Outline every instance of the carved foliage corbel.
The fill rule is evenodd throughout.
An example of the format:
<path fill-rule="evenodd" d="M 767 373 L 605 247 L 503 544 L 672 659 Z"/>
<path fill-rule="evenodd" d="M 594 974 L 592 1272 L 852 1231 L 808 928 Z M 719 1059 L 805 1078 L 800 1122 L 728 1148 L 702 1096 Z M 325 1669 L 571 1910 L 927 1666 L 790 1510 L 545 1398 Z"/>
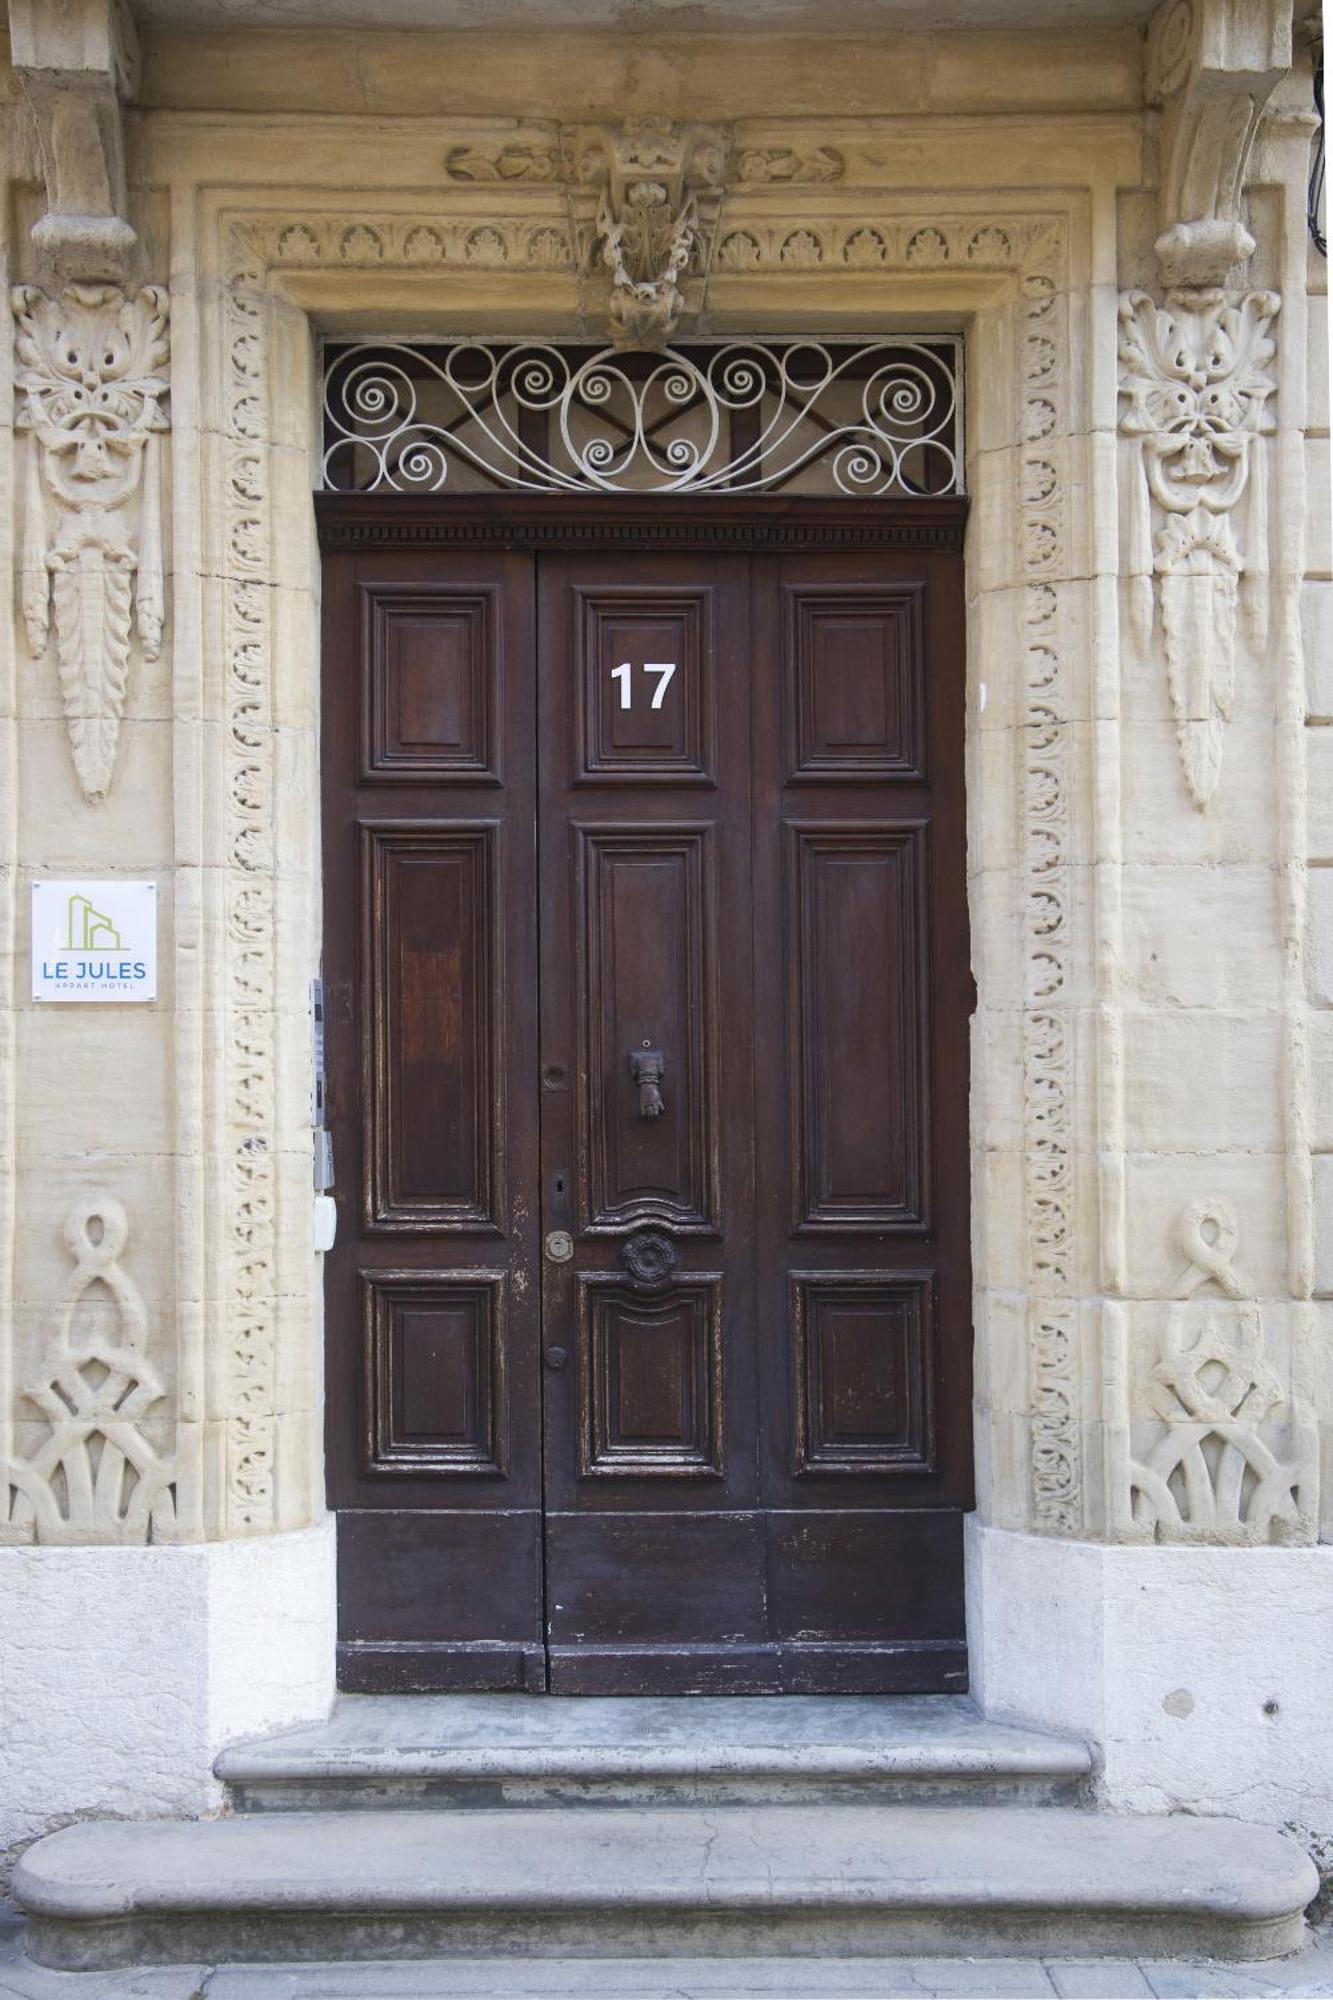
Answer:
<path fill-rule="evenodd" d="M 149 285 L 132 294 L 110 284 L 74 284 L 55 297 L 33 287 L 17 287 L 12 298 L 17 324 L 17 428 L 28 434 L 19 596 L 28 642 L 35 657 L 44 655 L 52 632 L 74 767 L 86 798 L 101 801 L 110 789 L 128 686 L 133 634 L 137 632 L 146 659 L 158 657 L 165 614 L 161 533 L 161 454 L 167 416 L 168 306 L 164 289 Z"/>
<path fill-rule="evenodd" d="M 1219 782 L 1224 738 L 1234 699 L 1240 582 L 1244 575 L 1256 631 L 1264 627 L 1267 535 L 1264 468 L 1256 463 L 1257 440 L 1275 427 L 1269 403 L 1277 385 L 1269 367 L 1276 350 L 1270 331 L 1281 302 L 1271 292 L 1252 292 L 1233 302 L 1222 291 L 1172 292 L 1162 307 L 1140 291 L 1125 296 L 1120 305 L 1121 430 L 1135 459 L 1127 507 L 1128 557 L 1139 643 L 1147 652 L 1152 646 L 1155 608 L 1160 613 L 1168 682 L 1185 782 L 1195 806 L 1206 807 Z"/>

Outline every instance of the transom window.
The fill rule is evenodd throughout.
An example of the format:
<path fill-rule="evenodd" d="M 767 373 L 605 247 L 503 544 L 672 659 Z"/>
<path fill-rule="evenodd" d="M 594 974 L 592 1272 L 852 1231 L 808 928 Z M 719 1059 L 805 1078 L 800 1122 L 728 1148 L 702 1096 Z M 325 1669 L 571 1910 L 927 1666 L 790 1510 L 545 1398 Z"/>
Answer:
<path fill-rule="evenodd" d="M 875 498 L 948 496 L 964 490 L 959 337 L 940 335 L 910 339 L 691 342 L 656 352 L 626 352 L 585 344 L 486 341 L 331 344 L 325 349 L 323 483 L 328 490 L 355 492 L 781 493 Z"/>

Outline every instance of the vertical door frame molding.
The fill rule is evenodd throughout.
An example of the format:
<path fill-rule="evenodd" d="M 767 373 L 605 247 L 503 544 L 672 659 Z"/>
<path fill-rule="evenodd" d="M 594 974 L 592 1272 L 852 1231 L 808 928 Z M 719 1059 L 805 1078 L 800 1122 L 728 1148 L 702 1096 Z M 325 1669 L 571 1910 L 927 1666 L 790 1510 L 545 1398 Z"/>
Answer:
<path fill-rule="evenodd" d="M 973 1138 L 974 1182 L 1007 1185 L 1017 1219 L 979 1200 L 976 1236 L 979 1425 L 1023 1428 L 1023 1494 L 987 1511 L 1052 1533 L 1096 1532 L 1102 1505 L 1084 1470 L 1090 1367 L 1082 1355 L 1077 1300 L 1091 1289 L 1076 1213 L 1078 1158 L 1090 1156 L 1091 1107 L 1076 1098 L 1075 1007 L 1091 1002 L 1071 891 L 1073 856 L 1094 846 L 1088 788 L 1074 784 L 1075 724 L 1091 712 L 1092 632 L 1069 605 L 1100 545 L 1089 511 L 1115 509 L 1114 487 L 1089 475 L 1099 442 L 1085 379 L 1070 368 L 1072 343 L 1083 340 L 1092 224 L 1087 197 L 1045 195 L 1023 209 L 981 193 L 926 201 L 844 185 L 783 192 L 779 221 L 771 190 L 731 201 L 710 300 L 726 324 L 852 333 L 932 312 L 969 331 L 969 618 L 973 659 L 1013 664 L 1016 686 L 991 689 L 1006 729 L 974 728 L 969 752 L 972 927 L 986 1039 L 977 1103 L 995 1096 L 1000 1069 L 1022 1064 L 1022 1132 L 998 1155 L 983 1112 Z M 208 821 L 216 918 L 204 927 L 214 961 L 207 982 L 222 998 L 222 1083 L 205 1119 L 225 1218 L 215 1287 L 225 1417 L 213 1532 L 266 1531 L 309 1515 L 316 1454 L 284 1447 L 283 1380 L 315 1379 L 319 1314 L 296 1250 L 276 1226 L 284 1191 L 295 1194 L 305 1134 L 283 1118 L 283 1065 L 302 1065 L 292 1014 L 316 949 L 317 915 L 294 902 L 317 838 L 318 780 L 305 743 L 295 786 L 278 780 L 286 718 L 310 715 L 318 651 L 308 614 L 312 550 L 301 520 L 318 451 L 312 325 L 331 312 L 365 321 L 411 297 L 421 322 L 447 315 L 455 289 L 473 318 L 483 290 L 496 311 L 517 286 L 531 295 L 533 330 L 577 332 L 575 271 L 550 265 L 550 230 L 560 222 L 557 191 L 494 191 L 479 252 L 476 193 L 391 198 L 358 210 L 306 192 L 268 196 L 262 208 L 210 192 L 200 251 L 215 258 L 222 299 L 221 340 L 208 375 L 202 472 L 223 496 L 219 587 L 206 601 L 205 657 L 214 662 L 225 771 L 216 774 L 221 810 Z M 1021 1395 L 1003 1404 L 986 1356 L 997 1322 L 1016 1290 L 1025 1298 L 1027 1372 Z M 1020 883 L 1024 916 L 1021 948 L 997 906 Z M 1018 800 L 1010 847 L 997 854 L 1006 796 Z M 1017 1263 L 1004 1242 L 1018 1218 L 1024 1247 Z"/>

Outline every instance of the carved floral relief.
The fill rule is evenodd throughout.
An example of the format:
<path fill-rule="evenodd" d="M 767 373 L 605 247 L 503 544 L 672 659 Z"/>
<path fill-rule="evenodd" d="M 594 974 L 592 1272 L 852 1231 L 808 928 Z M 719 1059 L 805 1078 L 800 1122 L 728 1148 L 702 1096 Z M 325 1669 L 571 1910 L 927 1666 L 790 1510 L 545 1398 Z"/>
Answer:
<path fill-rule="evenodd" d="M 112 782 L 136 633 L 146 659 L 159 656 L 164 616 L 161 505 L 161 437 L 169 429 L 167 292 L 153 285 L 129 294 L 117 285 L 78 283 L 53 296 L 33 287 L 16 287 L 18 429 L 29 433 L 19 595 L 28 643 L 36 658 L 45 654 L 52 632 L 73 762 L 84 794 L 92 801 L 105 799 Z"/>
<path fill-rule="evenodd" d="M 1273 292 L 1251 292 L 1235 301 L 1219 290 L 1169 293 L 1163 306 L 1139 291 L 1126 296 L 1120 306 L 1121 432 L 1133 449 L 1135 467 L 1128 511 L 1128 572 L 1133 581 L 1136 636 L 1146 652 L 1153 644 L 1155 613 L 1160 616 L 1168 684 L 1185 782 L 1196 807 L 1204 808 L 1216 791 L 1234 698 L 1240 582 L 1246 577 L 1257 625 L 1263 625 L 1267 540 L 1264 469 L 1257 457 L 1257 440 L 1275 428 L 1269 404 L 1277 385 L 1269 366 L 1277 349 L 1270 330 L 1281 303 Z"/>

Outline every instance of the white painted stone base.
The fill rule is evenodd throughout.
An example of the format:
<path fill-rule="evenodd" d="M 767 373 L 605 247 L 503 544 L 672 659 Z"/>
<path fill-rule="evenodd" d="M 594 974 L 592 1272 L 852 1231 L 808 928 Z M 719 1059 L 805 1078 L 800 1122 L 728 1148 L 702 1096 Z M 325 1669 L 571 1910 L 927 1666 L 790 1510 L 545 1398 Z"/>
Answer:
<path fill-rule="evenodd" d="M 336 1623 L 334 1520 L 330 1515 L 310 1530 L 242 1541 L 174 1547 L 7 1547 L 0 1549 L 0 1854 L 46 1829 L 80 1816 L 198 1815 L 216 1807 L 221 1793 L 210 1768 L 217 1751 L 229 1740 L 326 1715 L 333 1699 Z"/>
<path fill-rule="evenodd" d="M 968 1629 L 973 1693 L 988 1714 L 1077 1731 L 1091 1741 L 1099 1755 L 1105 1802 L 1129 1810 L 1222 1813 L 1296 1831 L 1311 1845 L 1326 1872 L 1333 1864 L 1333 1546 L 1243 1549 L 1098 1545 L 987 1528 L 972 1518 L 968 1525 Z"/>

